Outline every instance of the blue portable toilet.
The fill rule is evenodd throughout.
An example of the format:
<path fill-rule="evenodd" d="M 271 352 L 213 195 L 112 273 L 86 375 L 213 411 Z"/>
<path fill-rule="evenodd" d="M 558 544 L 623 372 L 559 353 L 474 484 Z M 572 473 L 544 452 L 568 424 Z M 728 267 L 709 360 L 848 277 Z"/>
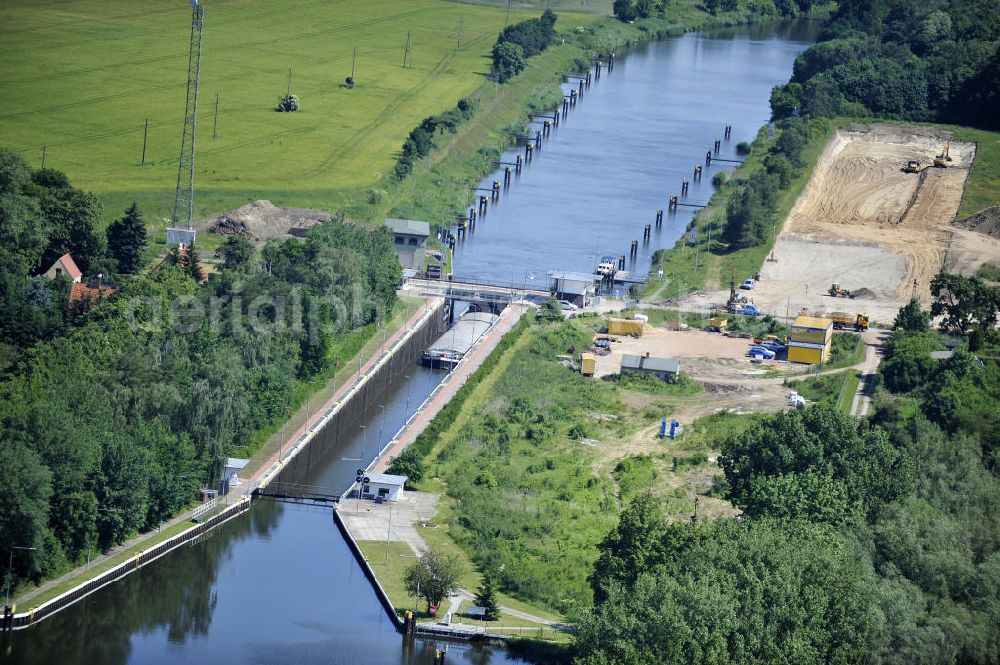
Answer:
<path fill-rule="evenodd" d="M 665 437 L 666 436 L 667 424 L 667 419 L 663 417 L 661 424 L 660 433 L 659 435 L 661 439 Z"/>

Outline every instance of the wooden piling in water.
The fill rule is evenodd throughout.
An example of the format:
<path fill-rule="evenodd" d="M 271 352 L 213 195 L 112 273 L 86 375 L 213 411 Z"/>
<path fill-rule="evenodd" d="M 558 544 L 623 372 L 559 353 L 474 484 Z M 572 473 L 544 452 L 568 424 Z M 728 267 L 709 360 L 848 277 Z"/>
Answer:
<path fill-rule="evenodd" d="M 618 263 L 618 269 L 620 270 L 624 270 L 625 268 L 625 255 L 620 255 Z"/>
<path fill-rule="evenodd" d="M 716 139 L 714 143 L 714 153 L 717 154 L 719 153 L 721 145 L 721 140 L 717 139 Z"/>
<path fill-rule="evenodd" d="M 648 244 L 651 238 L 651 224 L 645 224 L 644 229 L 644 234 L 643 238 L 644 242 Z"/>
<path fill-rule="evenodd" d="M 491 194 L 493 202 L 499 201 L 500 195 L 500 185 L 499 181 L 493 181 L 492 188 L 492 192 Z"/>
<path fill-rule="evenodd" d="M 504 189 L 509 188 L 511 181 L 511 175 L 512 171 L 510 166 L 506 166 L 504 173 Z"/>
<path fill-rule="evenodd" d="M 681 190 L 681 194 L 682 196 L 686 196 L 688 194 L 689 186 L 688 180 L 684 177 L 682 180 Z"/>
<path fill-rule="evenodd" d="M 710 165 L 712 160 L 712 152 L 713 151 L 710 150 L 706 151 L 706 156 L 705 161 L 706 165 Z"/>
<path fill-rule="evenodd" d="M 658 229 L 662 224 L 663 218 L 663 209 L 658 209 L 656 213 L 655 224 Z"/>
<path fill-rule="evenodd" d="M 668 204 L 668 210 L 672 212 L 676 210 L 678 203 L 678 198 L 675 194 L 669 197 Z"/>
<path fill-rule="evenodd" d="M 729 140 L 731 137 L 731 133 L 732 127 L 728 123 L 725 127 L 724 132 L 724 136 L 725 140 Z"/>
<path fill-rule="evenodd" d="M 702 173 L 702 166 L 699 165 L 694 167 L 694 180 L 699 181 L 700 181 Z"/>
<path fill-rule="evenodd" d="M 517 154 L 515 166 L 515 171 L 517 175 L 520 175 L 522 167 L 523 161 L 521 156 Z"/>

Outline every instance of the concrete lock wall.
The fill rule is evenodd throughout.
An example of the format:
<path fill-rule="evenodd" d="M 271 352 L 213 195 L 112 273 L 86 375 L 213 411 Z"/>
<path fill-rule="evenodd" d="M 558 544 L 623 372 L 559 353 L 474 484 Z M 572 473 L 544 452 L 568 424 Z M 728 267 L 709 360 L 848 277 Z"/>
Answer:
<path fill-rule="evenodd" d="M 408 370 L 446 329 L 445 317 L 434 313 L 415 329 L 405 341 L 380 365 L 367 376 L 363 384 L 326 422 L 278 474 L 274 481 L 282 483 L 305 483 L 312 468 L 324 464 L 331 455 L 340 453 L 338 443 L 341 439 L 349 439 L 357 433 L 359 426 L 363 423 L 369 408 L 376 408 L 390 387 L 404 381 L 403 377 Z M 337 493 L 344 488 L 329 488 Z"/>

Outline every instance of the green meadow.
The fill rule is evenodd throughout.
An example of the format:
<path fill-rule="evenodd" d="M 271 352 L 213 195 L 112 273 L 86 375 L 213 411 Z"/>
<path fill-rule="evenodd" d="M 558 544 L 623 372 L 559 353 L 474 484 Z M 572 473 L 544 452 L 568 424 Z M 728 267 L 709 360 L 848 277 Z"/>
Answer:
<path fill-rule="evenodd" d="M 443 111 L 484 84 L 492 44 L 504 25 L 506 8 L 432 0 L 285 0 L 209 0 L 206 5 L 198 121 L 196 212 L 201 217 L 262 197 L 281 205 L 319 206 L 363 193 L 389 171 L 407 134 L 423 117 Z M 37 167 L 45 150 L 45 165 L 65 171 L 76 185 L 100 194 L 110 220 L 135 198 L 157 224 L 171 211 L 184 109 L 191 5 L 184 1 L 14 0 L 0 4 L 0 84 L 6 104 L 0 114 L 2 145 L 16 150 Z M 299 113 L 276 113 L 273 108 L 287 87 L 291 68 L 291 90 L 302 100 Z M 537 7 L 512 9 L 511 22 L 537 15 Z M 357 49 L 356 88 L 344 86 Z M 140 166 L 145 120 L 149 123 L 145 166 Z M 412 40 L 411 66 L 402 66 L 408 33 Z M 577 15 L 567 20 L 577 24 L 594 18 Z"/>

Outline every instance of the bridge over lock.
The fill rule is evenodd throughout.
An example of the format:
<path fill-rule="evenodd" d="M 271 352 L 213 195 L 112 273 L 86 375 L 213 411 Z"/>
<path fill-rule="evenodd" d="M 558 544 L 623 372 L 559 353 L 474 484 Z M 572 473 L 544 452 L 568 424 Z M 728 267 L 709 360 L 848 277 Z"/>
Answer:
<path fill-rule="evenodd" d="M 513 302 L 521 301 L 529 297 L 540 298 L 547 298 L 552 294 L 546 289 L 530 288 L 526 285 L 519 286 L 515 283 L 472 279 L 458 277 L 451 279 L 432 279 L 412 278 L 407 281 L 407 289 L 422 295 L 443 297 L 450 303 L 454 301 L 462 301 L 476 304 L 491 312 L 497 312 Z"/>

